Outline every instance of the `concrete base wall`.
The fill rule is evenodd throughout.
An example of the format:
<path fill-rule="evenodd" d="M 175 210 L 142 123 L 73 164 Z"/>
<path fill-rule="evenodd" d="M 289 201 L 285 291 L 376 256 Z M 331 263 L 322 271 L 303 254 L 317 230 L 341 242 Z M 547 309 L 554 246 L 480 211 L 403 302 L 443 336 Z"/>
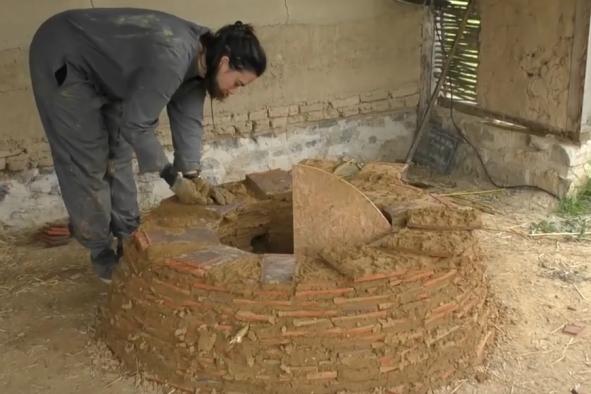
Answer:
<path fill-rule="evenodd" d="M 363 161 L 375 160 L 394 161 L 403 159 L 409 147 L 417 119 L 413 109 L 374 115 L 359 116 L 346 119 L 327 120 L 313 125 L 294 126 L 277 136 L 271 132 L 252 137 L 232 138 L 210 142 L 205 145 L 203 158 L 204 176 L 213 183 L 241 180 L 247 173 L 260 172 L 274 168 L 289 169 L 294 164 L 306 158 L 325 158 L 336 159 L 344 156 Z M 17 231 L 41 225 L 49 221 L 66 218 L 67 214 L 61 198 L 56 176 L 51 167 L 30 169 L 14 174 L 4 174 L 4 181 L 0 181 L 8 187 L 8 193 L 0 205 L 0 226 L 10 231 Z M 137 177 L 140 204 L 143 209 L 152 207 L 171 194 L 166 183 L 153 174 L 145 174 Z"/>
<path fill-rule="evenodd" d="M 588 180 L 591 173 L 591 141 L 579 145 L 561 141 L 551 135 L 543 137 L 520 132 L 496 125 L 485 119 L 456 112 L 453 114 L 457 124 L 466 134 L 469 139 L 478 149 L 490 174 L 497 183 L 504 185 L 531 185 L 540 187 L 562 197 L 573 193 Z M 482 166 L 472 148 L 463 142 L 455 157 L 454 169 L 455 173 L 475 175 L 481 178 L 486 178 Z M 442 124 L 445 129 L 455 133 L 455 129 L 449 116 L 449 109 L 439 108 L 436 115 L 437 122 Z"/>

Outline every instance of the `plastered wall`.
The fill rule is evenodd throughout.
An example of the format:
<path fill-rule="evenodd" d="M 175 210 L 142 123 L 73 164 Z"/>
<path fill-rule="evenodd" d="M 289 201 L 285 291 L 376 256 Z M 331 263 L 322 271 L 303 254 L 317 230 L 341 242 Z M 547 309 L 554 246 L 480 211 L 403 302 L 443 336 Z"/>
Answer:
<path fill-rule="evenodd" d="M 3 0 L 0 18 L 0 169 L 15 171 L 37 166 L 50 166 L 51 162 L 47 146 L 44 142 L 30 88 L 27 53 L 29 43 L 36 29 L 47 17 L 67 8 L 110 7 L 128 6 L 157 9 L 170 12 L 213 28 L 239 19 L 254 24 L 268 53 L 270 66 L 265 76 L 226 103 L 215 106 L 217 129 L 213 129 L 207 119 L 206 139 L 238 137 L 271 131 L 284 131 L 292 124 L 314 123 L 326 119 L 346 118 L 376 112 L 386 112 L 402 107 L 413 108 L 417 101 L 422 13 L 421 7 L 405 6 L 391 0 L 219 0 L 214 2 L 202 0 L 176 0 L 172 1 L 140 0 L 123 1 L 109 0 L 57 0 L 47 1 L 25 0 Z M 161 133 L 166 144 L 166 119 L 162 120 Z"/>
<path fill-rule="evenodd" d="M 582 114 L 582 128 L 583 140 L 589 140 L 591 137 L 591 56 L 588 55 L 591 53 L 591 39 L 588 39 L 587 44 L 587 54 L 588 54 L 586 61 L 586 72 L 584 88 L 584 92 Z"/>
<path fill-rule="evenodd" d="M 481 0 L 479 4 L 482 23 L 481 28 L 481 58 L 478 79 L 478 99 L 480 106 L 488 110 L 544 124 L 560 129 L 567 129 L 567 123 L 571 66 L 573 62 L 573 47 L 575 31 L 575 11 L 578 0 Z"/>

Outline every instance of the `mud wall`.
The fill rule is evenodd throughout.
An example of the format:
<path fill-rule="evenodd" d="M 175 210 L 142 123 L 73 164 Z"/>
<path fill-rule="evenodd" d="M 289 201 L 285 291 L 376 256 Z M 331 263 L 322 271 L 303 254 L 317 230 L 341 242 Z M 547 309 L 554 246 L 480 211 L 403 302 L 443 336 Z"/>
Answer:
<path fill-rule="evenodd" d="M 480 9 L 482 28 L 480 37 L 481 43 L 481 58 L 478 79 L 478 101 L 480 106 L 488 110 L 542 123 L 563 130 L 567 128 L 571 66 L 573 62 L 573 49 L 577 0 L 480 0 Z"/>
<path fill-rule="evenodd" d="M 305 127 L 327 119 L 334 120 L 415 107 L 417 100 L 422 9 L 405 6 L 389 0 L 326 0 L 319 3 L 311 0 L 255 0 L 246 2 L 237 0 L 210 1 L 200 0 L 165 2 L 153 0 L 58 0 L 49 2 L 5 0 L 0 20 L 0 170 L 18 171 L 35 167 L 51 167 L 51 158 L 43 136 L 31 93 L 27 62 L 28 44 L 39 24 L 51 15 L 68 8 L 105 7 L 120 7 L 127 6 L 158 9 L 176 14 L 212 28 L 240 19 L 254 24 L 268 52 L 271 67 L 265 76 L 226 104 L 215 106 L 217 130 L 213 130 L 207 118 L 206 137 L 208 141 L 287 131 L 292 126 Z M 161 133 L 165 144 L 169 144 L 166 119 L 162 120 Z"/>

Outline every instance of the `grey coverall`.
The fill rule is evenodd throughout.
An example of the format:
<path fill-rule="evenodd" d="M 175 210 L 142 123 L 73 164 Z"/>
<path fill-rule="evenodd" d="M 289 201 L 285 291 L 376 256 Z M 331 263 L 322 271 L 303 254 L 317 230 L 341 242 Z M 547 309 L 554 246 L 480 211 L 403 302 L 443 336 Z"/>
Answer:
<path fill-rule="evenodd" d="M 158 172 L 169 162 L 154 132 L 161 112 L 166 106 L 172 132 L 175 167 L 180 171 L 186 172 L 198 169 L 200 164 L 203 108 L 206 92 L 203 80 L 197 76 L 196 57 L 201 47 L 198 39 L 207 29 L 171 15 L 155 11 L 134 9 L 89 9 L 67 11 L 52 17 L 39 28 L 30 46 L 30 67 L 33 89 L 40 116 L 51 150 L 64 202 L 69 214 L 74 236 L 95 255 L 112 245 L 113 236 L 124 237 L 134 231 L 140 223 L 136 187 L 132 171 L 132 156 L 135 152 L 141 172 Z"/>

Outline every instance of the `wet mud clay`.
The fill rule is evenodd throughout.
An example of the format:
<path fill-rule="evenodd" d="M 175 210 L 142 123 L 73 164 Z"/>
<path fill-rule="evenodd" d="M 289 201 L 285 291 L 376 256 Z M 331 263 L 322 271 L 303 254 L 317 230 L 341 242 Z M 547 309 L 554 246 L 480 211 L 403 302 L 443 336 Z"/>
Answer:
<path fill-rule="evenodd" d="M 292 202 L 284 187 L 290 174 L 273 172 L 274 179 L 283 179 L 278 193 L 266 192 L 260 174 L 254 180 L 227 186 L 240 191 L 229 205 L 200 207 L 180 205 L 172 198 L 153 211 L 127 245 L 124 262 L 116 273 L 106 305 L 101 308 L 100 332 L 111 349 L 131 371 L 141 371 L 147 378 L 189 392 L 278 393 L 323 393 L 368 392 L 381 387 L 390 393 L 422 393 L 472 375 L 494 340 L 494 322 L 499 313 L 491 300 L 477 241 L 471 232 L 481 224 L 476 214 L 400 181 L 400 166 L 383 163 L 369 163 L 359 171 L 347 171 L 348 179 L 393 221 L 392 232 L 367 244 L 322 250 L 321 255 L 296 261 L 293 252 Z M 336 162 L 306 162 L 331 172 L 340 167 Z"/>

